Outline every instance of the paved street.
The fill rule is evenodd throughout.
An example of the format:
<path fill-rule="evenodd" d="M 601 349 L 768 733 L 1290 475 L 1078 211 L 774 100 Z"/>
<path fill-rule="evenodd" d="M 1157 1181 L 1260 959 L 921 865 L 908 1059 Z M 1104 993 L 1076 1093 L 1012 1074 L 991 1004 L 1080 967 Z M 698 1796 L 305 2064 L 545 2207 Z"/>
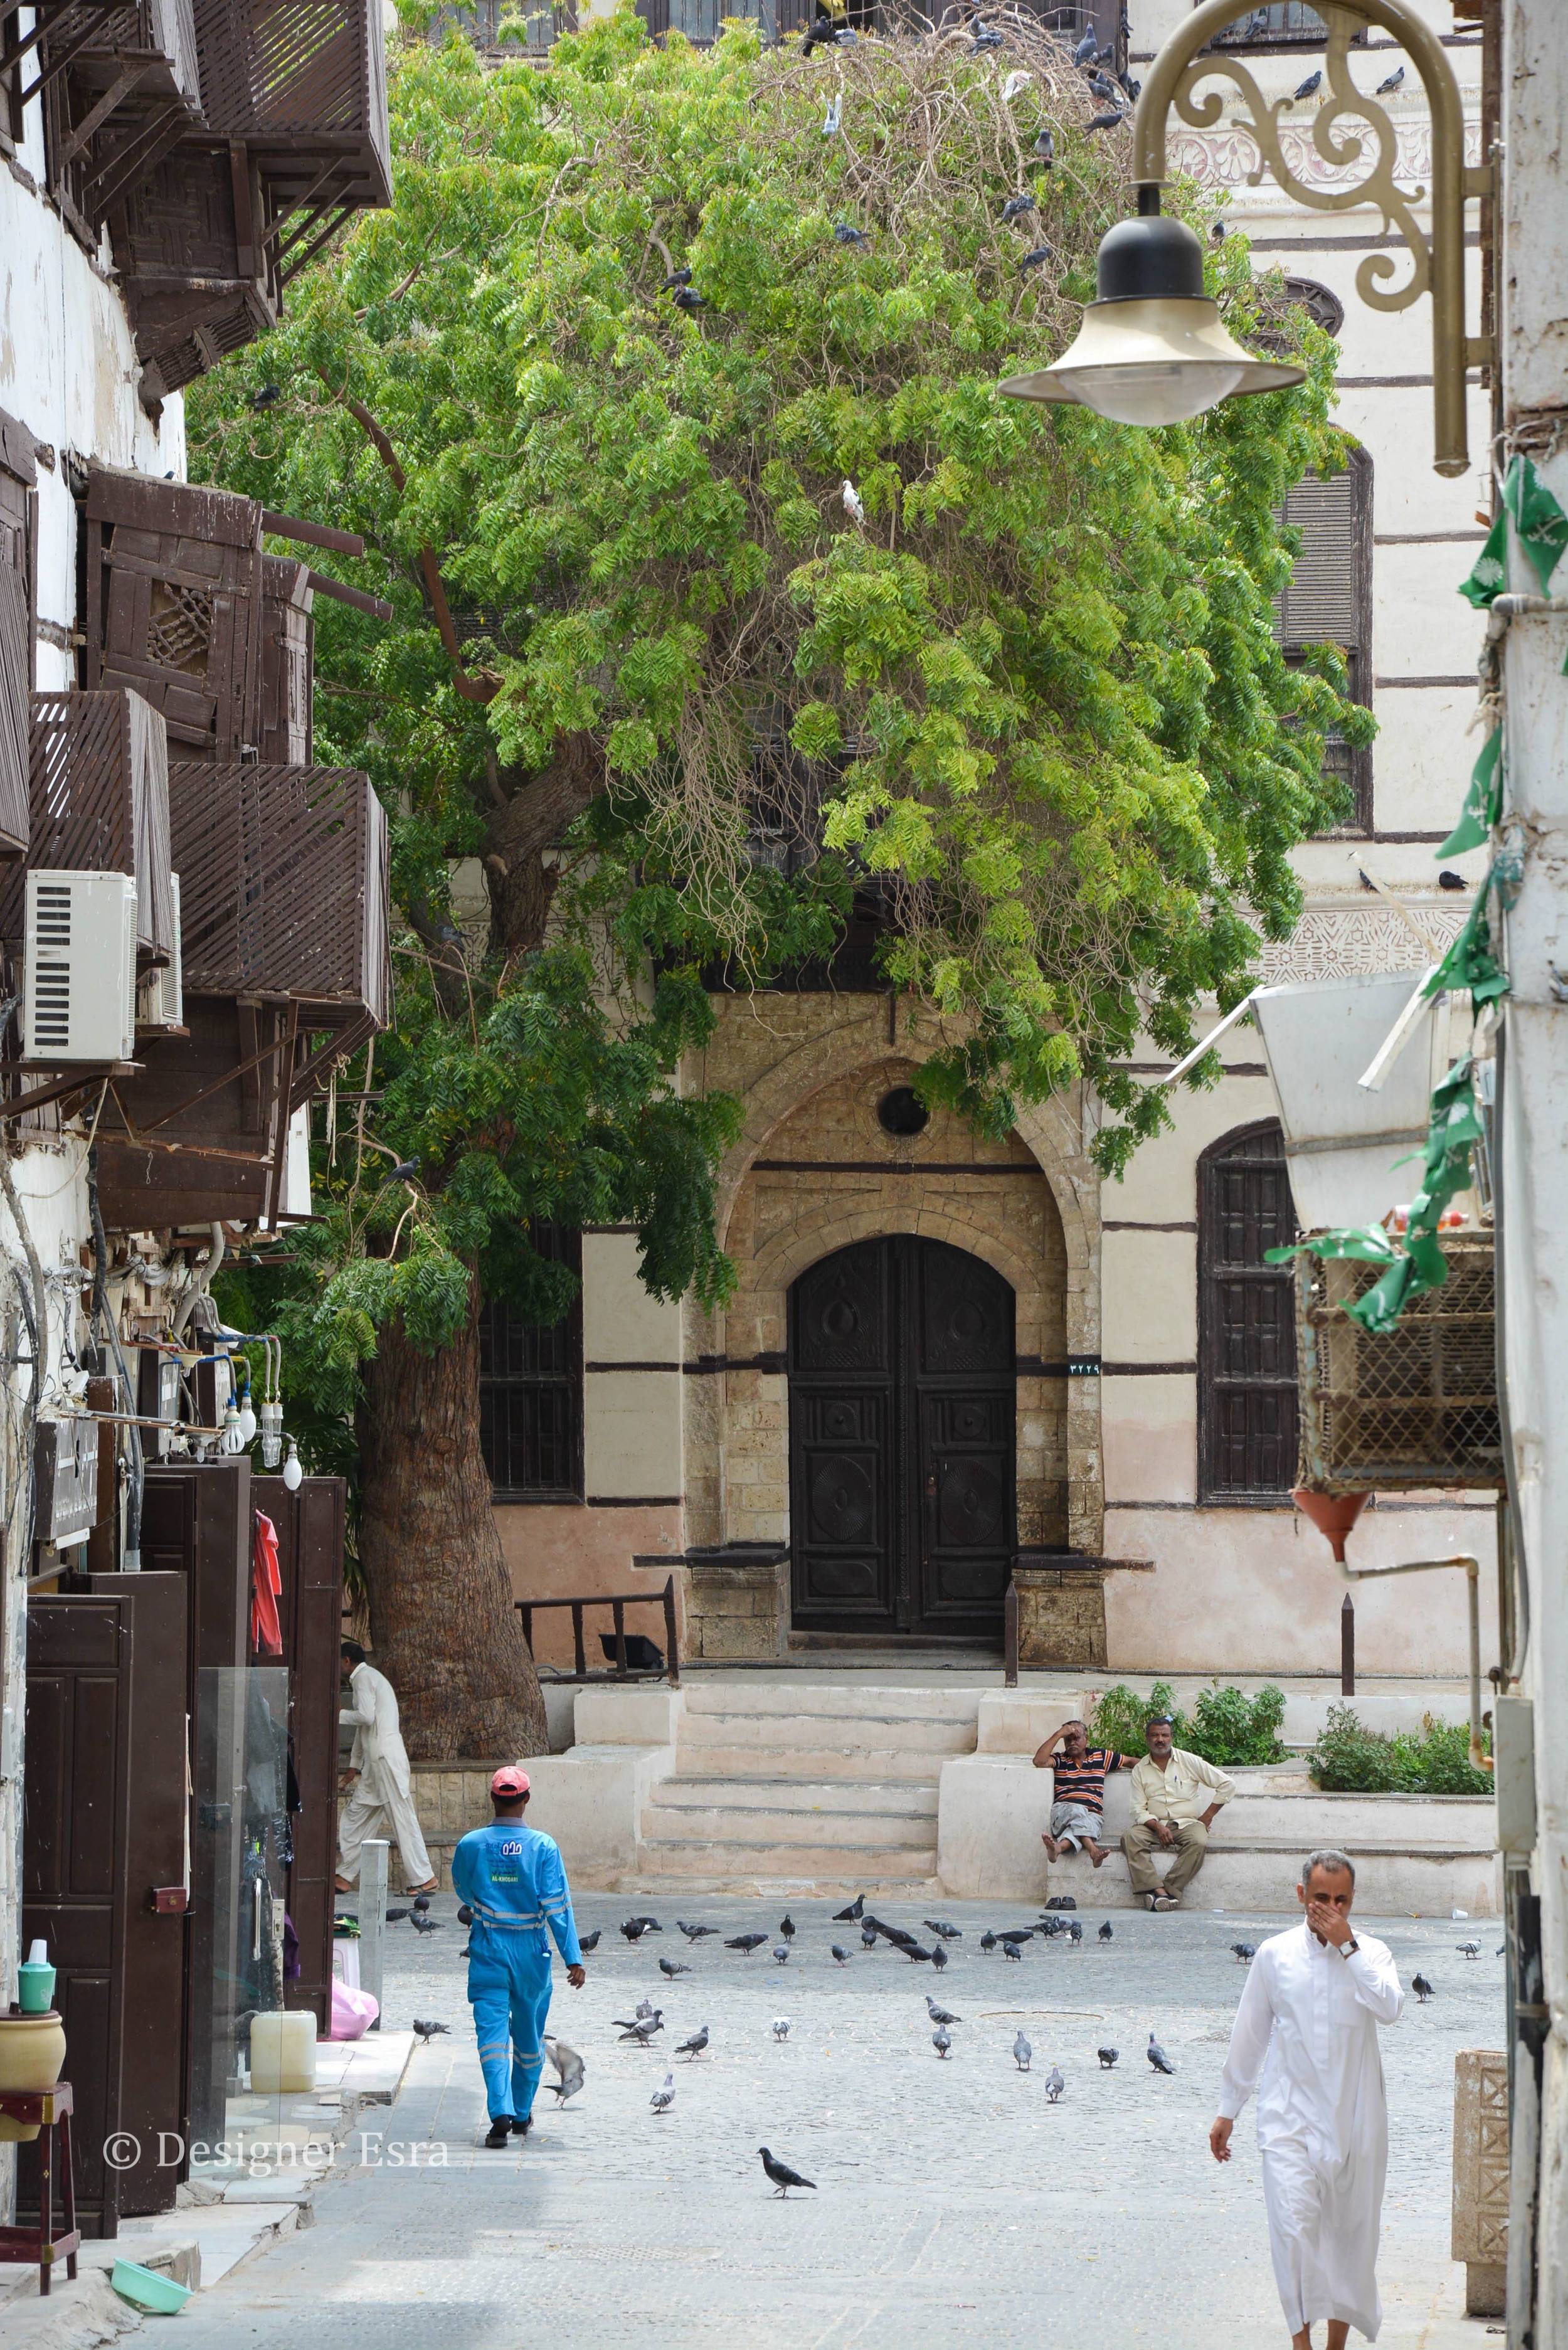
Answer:
<path fill-rule="evenodd" d="M 786 1967 L 770 1959 L 781 1903 L 587 1896 L 578 1922 L 606 1929 L 581 1994 L 558 1978 L 552 2022 L 587 2058 L 587 2089 L 561 2111 L 544 2095 L 535 2135 L 517 2152 L 483 2150 L 483 2106 L 454 1923 L 416 1943 L 406 1926 L 390 1929 L 387 2021 L 435 2015 L 453 2029 L 416 2057 L 404 2095 L 380 2124 L 392 2148 L 447 2149 L 446 2168 L 348 2167 L 317 2195 L 315 2224 L 191 2303 L 181 2323 L 188 2350 L 234 2345 L 482 2350 L 546 2341 L 556 2350 L 634 2343 L 660 2350 L 743 2343 L 752 2350 L 846 2350 L 852 2344 L 949 2350 L 997 2342 L 1237 2350 L 1283 2341 L 1266 2247 L 1251 2115 L 1228 2171 L 1211 2165 L 1204 2141 L 1241 1973 L 1228 1943 L 1263 1938 L 1279 1921 L 1208 1914 L 1119 1916 L 1106 1948 L 1087 1910 L 1083 1948 L 1030 1943 L 1019 1966 L 976 1950 L 981 1929 L 1031 1922 L 1005 1908 L 921 1905 L 964 1929 L 943 1977 L 828 1923 L 826 1902 L 792 1904 L 799 1930 Z M 1460 2047 L 1501 2045 L 1502 1971 L 1496 1923 L 1474 1928 L 1485 1955 L 1469 1963 L 1454 1949 L 1473 1929 L 1446 1921 L 1366 1921 L 1393 1944 L 1405 1981 L 1419 1967 L 1438 1992 L 1384 2037 L 1393 2137 L 1382 2267 L 1386 2350 L 1439 2350 L 1489 2340 L 1484 2324 L 1459 2320 L 1447 2241 L 1453 2054 Z M 665 2009 L 670 2027 L 657 2054 L 618 2044 L 611 2024 L 645 1994 Z M 708 1940 L 689 1951 L 675 1915 L 771 1938 L 750 1960 Z M 763 2142 L 818 2183 L 816 2194 L 774 2199 L 754 2152 Z M 961 2016 L 950 2061 L 935 2056 L 922 1994 L 930 1991 Z M 615 1921 L 645 1908 L 666 1928 L 630 1950 Z M 706 2022 L 712 2047 L 694 2064 L 672 2058 L 673 2043 Z M 1141 2054 L 1153 2028 L 1178 2070 L 1159 2079 Z M 1033 2073 L 1019 2075 L 1008 2052 L 1021 2024 L 1035 2048 Z M 661 2119 L 648 2100 L 672 2063 L 677 2101 Z M 1054 2061 L 1067 2077 L 1062 2103 L 1049 2106 L 1044 2079 Z M 1101 2073 L 1094 2051 L 1107 2039 L 1123 2052 L 1115 2072 Z M 881 1914 L 919 1929 L 920 1908 L 888 1904 Z M 658 1973 L 659 1955 L 692 1965 L 673 1985 Z M 835 1965 L 828 1945 L 847 1937 L 849 1965 Z"/>

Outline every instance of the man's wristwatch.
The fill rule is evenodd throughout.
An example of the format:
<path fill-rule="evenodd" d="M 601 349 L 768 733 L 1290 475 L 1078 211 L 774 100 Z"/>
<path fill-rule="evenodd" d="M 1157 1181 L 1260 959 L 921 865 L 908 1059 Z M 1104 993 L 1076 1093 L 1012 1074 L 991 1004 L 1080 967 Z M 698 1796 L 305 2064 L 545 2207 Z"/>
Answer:
<path fill-rule="evenodd" d="M 1359 1943 L 1354 1934 L 1345 1943 L 1340 1946 L 1342 1957 L 1347 1958 L 1352 1953 L 1359 1950 Z"/>

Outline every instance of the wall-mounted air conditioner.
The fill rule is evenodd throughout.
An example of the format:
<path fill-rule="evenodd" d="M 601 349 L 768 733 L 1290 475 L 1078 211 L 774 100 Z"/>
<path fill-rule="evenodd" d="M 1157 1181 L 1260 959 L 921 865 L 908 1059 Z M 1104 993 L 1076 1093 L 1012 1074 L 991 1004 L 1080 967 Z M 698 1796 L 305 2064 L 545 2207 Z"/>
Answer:
<path fill-rule="evenodd" d="M 138 1028 L 176 1033 L 183 1028 L 182 994 L 182 972 L 180 926 L 180 883 L 178 875 L 170 875 L 173 907 L 172 951 L 170 963 L 149 970 L 139 982 L 137 1016 Z"/>
<path fill-rule="evenodd" d="M 25 1051 L 29 1060 L 44 1064 L 127 1061 L 133 1057 L 136 1002 L 136 880 L 127 874 L 43 869 L 27 872 L 26 898 Z"/>

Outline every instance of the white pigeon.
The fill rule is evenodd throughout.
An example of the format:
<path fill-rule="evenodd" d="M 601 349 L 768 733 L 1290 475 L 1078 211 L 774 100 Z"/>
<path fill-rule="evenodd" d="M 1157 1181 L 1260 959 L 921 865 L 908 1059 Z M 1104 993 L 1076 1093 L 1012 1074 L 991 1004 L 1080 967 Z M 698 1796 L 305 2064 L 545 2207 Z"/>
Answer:
<path fill-rule="evenodd" d="M 558 2080 L 548 2085 L 562 2105 L 582 2088 L 586 2075 L 584 2062 L 580 2054 L 563 2042 L 546 2036 L 544 2046 L 559 2076 Z"/>
<path fill-rule="evenodd" d="M 1033 77 L 1028 71 L 1013 70 L 1008 74 L 1002 85 L 1001 95 L 1004 103 L 1010 103 L 1031 81 Z"/>
<path fill-rule="evenodd" d="M 842 118 L 842 93 L 836 95 L 829 102 L 822 127 L 822 136 L 830 137 L 839 132 Z"/>
<path fill-rule="evenodd" d="M 651 2109 L 657 2115 L 663 2115 L 673 2104 L 676 2094 L 672 2072 L 667 2072 L 662 2086 L 653 2092 L 650 2101 Z"/>
<path fill-rule="evenodd" d="M 841 500 L 845 512 L 857 527 L 864 528 L 866 521 L 866 512 L 860 497 L 853 483 L 846 477 L 841 484 Z"/>
<path fill-rule="evenodd" d="M 776 2043 L 786 2040 L 790 2030 L 790 2021 L 786 2018 L 779 2017 L 773 2020 L 772 2031 Z"/>

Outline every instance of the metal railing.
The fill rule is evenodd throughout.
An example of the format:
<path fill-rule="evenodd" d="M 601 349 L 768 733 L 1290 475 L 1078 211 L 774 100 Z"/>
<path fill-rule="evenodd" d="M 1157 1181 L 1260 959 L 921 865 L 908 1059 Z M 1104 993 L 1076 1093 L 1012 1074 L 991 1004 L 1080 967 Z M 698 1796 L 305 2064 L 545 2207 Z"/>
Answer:
<path fill-rule="evenodd" d="M 556 1678 L 571 1681 L 667 1679 L 670 1688 L 680 1687 L 680 1665 L 674 1577 L 669 1577 L 660 1593 L 640 1593 L 515 1601 L 531 1656 L 535 1654 L 533 1619 L 538 1610 L 570 1608 L 574 1638 L 575 1670 Z M 628 1662 L 625 1613 L 628 1607 L 662 1606 L 666 1637 L 664 1661 L 659 1667 L 633 1667 Z M 585 1610 L 609 1608 L 612 1617 L 615 1661 L 601 1671 L 589 1669 L 587 1662 L 584 1623 Z"/>

